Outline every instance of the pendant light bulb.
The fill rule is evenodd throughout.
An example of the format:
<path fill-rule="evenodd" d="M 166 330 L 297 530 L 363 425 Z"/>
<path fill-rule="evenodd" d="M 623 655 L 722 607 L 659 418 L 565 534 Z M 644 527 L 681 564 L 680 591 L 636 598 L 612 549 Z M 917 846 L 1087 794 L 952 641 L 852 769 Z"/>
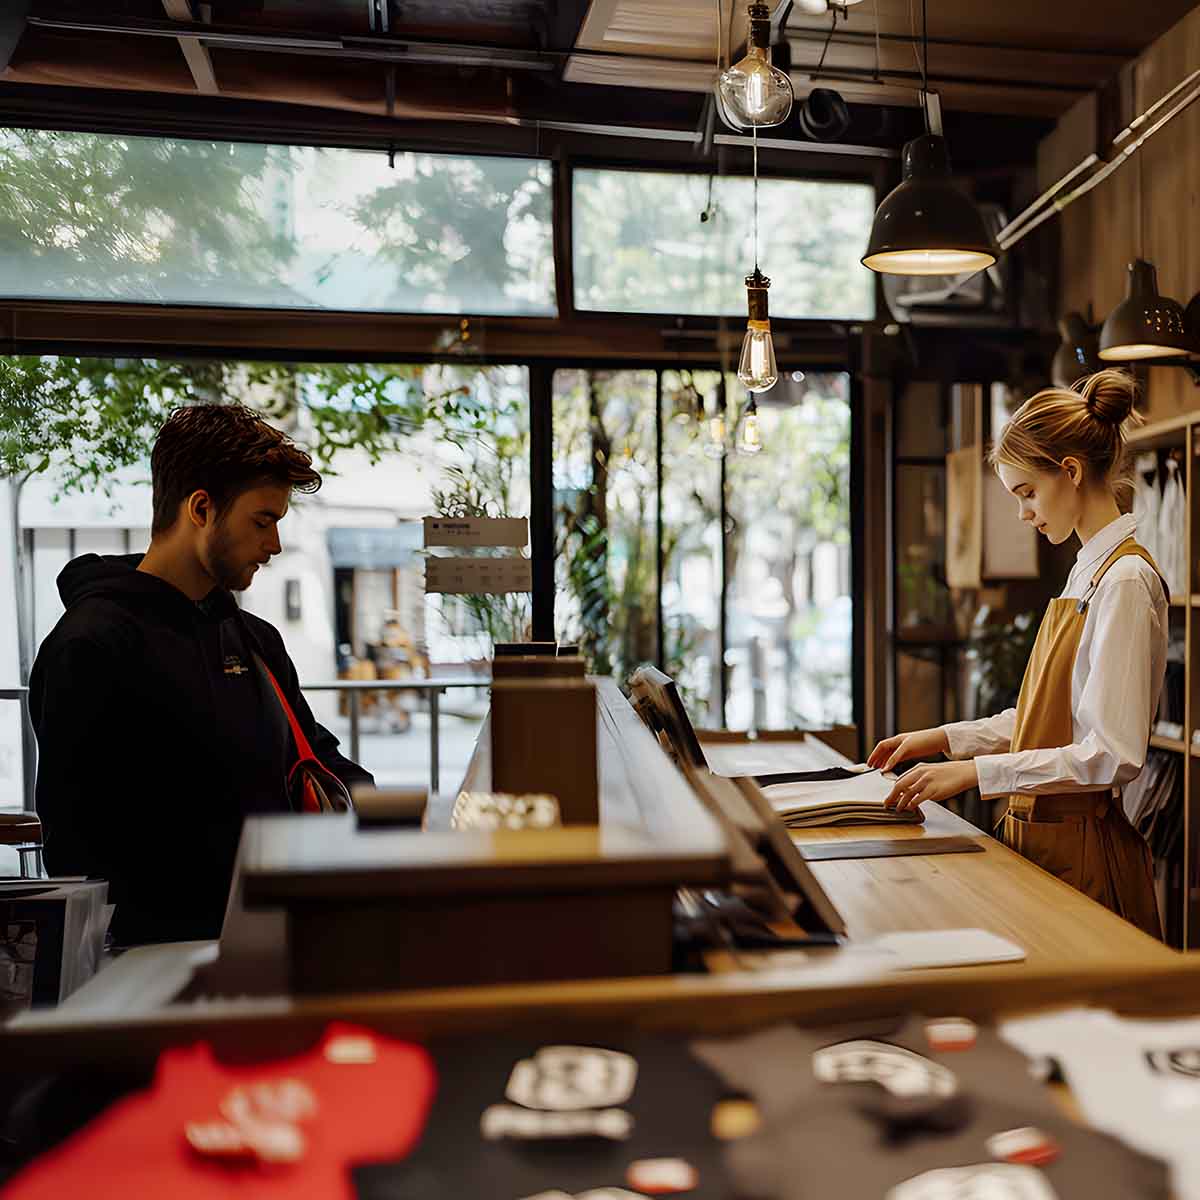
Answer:
<path fill-rule="evenodd" d="M 738 366 L 738 378 L 751 393 L 765 392 L 774 386 L 778 378 L 778 371 L 768 315 L 767 294 L 771 281 L 756 267 L 754 273 L 746 278 L 749 317 Z"/>
<path fill-rule="evenodd" d="M 706 456 L 713 459 L 719 459 L 725 457 L 726 451 L 726 426 L 724 414 L 719 412 L 708 419 L 707 426 L 707 434 L 703 449 Z"/>
<path fill-rule="evenodd" d="M 718 108 L 723 120 L 733 128 L 740 130 L 771 127 L 783 123 L 790 114 L 794 98 L 791 82 L 787 74 L 772 65 L 770 51 L 770 11 L 766 4 L 756 2 L 749 5 L 750 27 L 750 43 L 745 57 L 721 73 L 717 85 Z"/>
<path fill-rule="evenodd" d="M 757 455 L 764 448 L 755 397 L 751 394 L 746 406 L 737 447 L 738 453 L 747 456 Z"/>

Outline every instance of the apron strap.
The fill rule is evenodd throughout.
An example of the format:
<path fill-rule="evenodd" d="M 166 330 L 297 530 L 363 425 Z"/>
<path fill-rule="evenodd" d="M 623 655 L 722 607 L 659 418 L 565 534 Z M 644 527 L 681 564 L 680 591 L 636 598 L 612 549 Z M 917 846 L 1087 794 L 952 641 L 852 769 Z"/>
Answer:
<path fill-rule="evenodd" d="M 1170 595 L 1169 588 L 1157 565 L 1147 551 L 1131 536 L 1119 544 L 1093 575 L 1087 590 L 1077 603 L 1076 612 L 1085 613 L 1103 577 L 1117 560 L 1128 555 L 1132 555 L 1143 558 L 1154 570 L 1163 588 L 1169 603 Z"/>

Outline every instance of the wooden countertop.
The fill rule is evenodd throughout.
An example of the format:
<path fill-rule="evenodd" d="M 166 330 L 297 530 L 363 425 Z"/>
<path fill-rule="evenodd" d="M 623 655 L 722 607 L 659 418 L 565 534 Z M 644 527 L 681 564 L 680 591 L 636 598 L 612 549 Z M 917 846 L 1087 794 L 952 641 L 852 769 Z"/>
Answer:
<path fill-rule="evenodd" d="M 786 1018 L 813 1023 L 903 1011 L 986 1017 L 1067 1003 L 1094 1003 L 1132 1012 L 1194 1012 L 1200 992 L 1200 956 L 1175 953 L 937 806 L 929 806 L 925 827 L 813 829 L 793 834 L 797 842 L 964 835 L 980 840 L 984 853 L 812 862 L 811 868 L 845 918 L 851 939 L 848 947 L 769 955 L 713 956 L 713 974 L 473 987 L 294 999 L 287 997 L 143 1005 L 120 987 L 96 988 L 95 1003 L 28 1015 L 0 1033 L 0 1054 L 7 1067 L 35 1067 L 89 1058 L 116 1061 L 151 1055 L 163 1047 L 205 1036 L 236 1049 L 312 1039 L 329 1019 L 362 1022 L 394 1035 L 415 1037 L 525 1025 L 547 1033 L 624 1023 L 643 1028 L 725 1032 Z M 681 780 L 613 687 L 601 691 L 605 791 L 627 821 L 644 814 L 658 837 L 669 837 Z M 1025 947 L 1025 962 L 913 971 L 886 970 L 854 945 L 884 932 L 962 928 L 988 929 Z M 667 803 L 655 803 L 655 784 L 669 782 Z"/>
<path fill-rule="evenodd" d="M 1028 960 L 1008 970 L 1072 970 L 1090 966 L 1180 966 L 1187 960 L 1063 882 L 1030 863 L 941 806 L 926 803 L 923 827 L 875 827 L 793 831 L 793 840 L 801 845 L 832 840 L 907 839 L 955 834 L 968 836 L 983 847 L 983 853 L 937 855 L 810 862 L 809 866 L 844 917 L 851 941 L 891 932 L 975 927 L 991 931 L 1025 947 Z M 968 969 L 995 972 L 995 966 Z"/>

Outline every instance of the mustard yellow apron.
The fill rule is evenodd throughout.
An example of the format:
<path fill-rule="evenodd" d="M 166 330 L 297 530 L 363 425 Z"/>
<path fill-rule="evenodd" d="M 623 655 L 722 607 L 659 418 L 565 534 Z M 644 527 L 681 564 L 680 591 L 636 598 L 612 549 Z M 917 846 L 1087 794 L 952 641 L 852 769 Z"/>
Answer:
<path fill-rule="evenodd" d="M 1100 791 L 1036 795 L 1012 794 L 1001 825 L 1003 842 L 1026 859 L 1068 883 L 1154 937 L 1162 937 L 1154 885 L 1152 859 L 1146 842 L 1129 823 L 1111 788 Z M 1130 538 L 1120 544 L 1097 570 L 1083 599 L 1052 599 L 1041 625 L 1022 684 L 1011 751 L 1064 747 L 1074 741 L 1071 699 L 1072 673 L 1089 603 L 1106 571 L 1122 556 L 1137 555 L 1158 569 L 1145 549 Z"/>

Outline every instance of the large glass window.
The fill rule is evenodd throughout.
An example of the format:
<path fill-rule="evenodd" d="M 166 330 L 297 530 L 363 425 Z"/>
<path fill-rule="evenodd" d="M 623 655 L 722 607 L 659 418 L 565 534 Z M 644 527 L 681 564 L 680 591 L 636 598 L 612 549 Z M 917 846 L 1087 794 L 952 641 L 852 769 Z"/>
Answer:
<path fill-rule="evenodd" d="M 794 373 L 757 399 L 763 450 L 750 458 L 735 453 L 727 460 L 729 528 L 727 539 L 729 694 L 726 720 L 735 728 L 824 727 L 852 722 L 852 620 L 849 480 L 850 460 L 849 378 L 843 373 Z"/>
<path fill-rule="evenodd" d="M 745 313 L 744 279 L 754 263 L 753 222 L 754 188 L 750 178 L 698 174 L 576 168 L 573 173 L 573 270 L 576 308 L 587 310 L 702 315 L 741 315 Z M 773 317 L 870 320 L 874 315 L 874 277 L 860 262 L 874 217 L 875 197 L 871 185 L 813 180 L 759 179 L 760 263 L 771 278 L 770 306 Z"/>
<path fill-rule="evenodd" d="M 382 152 L 10 129 L 0 131 L 0 295 L 8 297 L 241 305 L 285 308 L 522 315 L 555 315 L 551 165 L 544 160 L 397 153 L 392 168 Z"/>
<path fill-rule="evenodd" d="M 656 661 L 675 678 L 697 725 L 742 728 L 824 727 L 852 722 L 852 644 L 849 377 L 842 373 L 789 373 L 758 403 L 763 450 L 753 457 L 738 453 L 746 395 L 734 376 L 707 370 L 662 370 L 658 429 L 654 422 L 655 375 L 648 371 L 557 371 L 554 380 L 557 624 L 559 639 L 579 643 L 594 669 L 624 682 L 639 664 Z M 661 553 L 661 577 L 656 606 L 656 558 Z"/>
<path fill-rule="evenodd" d="M 528 638 L 531 608 L 529 595 L 426 595 L 422 517 L 435 514 L 527 517 L 530 510 L 528 368 L 460 362 L 441 365 L 215 363 L 65 358 L 0 358 L 0 477 L 13 469 L 21 446 L 31 467 L 50 462 L 21 488 L 18 545 L 0 545 L 0 585 L 14 595 L 14 551 L 22 554 L 25 580 L 19 621 L 0 622 L 0 689 L 17 685 L 18 625 L 30 657 L 64 610 L 54 581 L 68 560 L 84 553 L 144 552 L 150 518 L 149 464 L 144 454 L 167 410 L 182 402 L 222 397 L 251 404 L 313 452 L 325 477 L 319 493 L 296 497 L 279 530 L 283 551 L 256 578 L 241 602 L 280 630 L 304 687 L 350 680 L 418 681 L 426 676 L 461 681 L 441 697 L 439 762 L 443 787 L 458 787 L 486 711 L 492 642 Z M 360 691 L 360 759 L 382 784 L 428 785 L 431 765 L 430 712 L 425 694 L 410 690 Z M 0 807 L 19 794 L 21 744 L 12 706 L 0 706 Z M 307 694 L 316 715 L 349 746 L 350 698 L 325 686 Z M 0 478 L 0 502 L 12 499 Z"/>
<path fill-rule="evenodd" d="M 681 693 L 697 725 L 711 727 L 722 726 L 721 680 L 722 506 L 722 464 L 717 451 L 725 426 L 715 431 L 720 375 L 715 371 L 667 371 L 663 373 L 663 528 L 664 562 L 662 601 L 664 628 L 664 669 L 676 679 Z"/>
<path fill-rule="evenodd" d="M 555 522 L 556 526 L 556 622 L 561 640 L 579 644 L 594 671 L 624 680 L 643 662 L 655 662 L 657 651 L 657 581 L 655 443 L 654 405 L 656 384 L 654 371 L 605 371 L 559 370 L 553 380 Z"/>

